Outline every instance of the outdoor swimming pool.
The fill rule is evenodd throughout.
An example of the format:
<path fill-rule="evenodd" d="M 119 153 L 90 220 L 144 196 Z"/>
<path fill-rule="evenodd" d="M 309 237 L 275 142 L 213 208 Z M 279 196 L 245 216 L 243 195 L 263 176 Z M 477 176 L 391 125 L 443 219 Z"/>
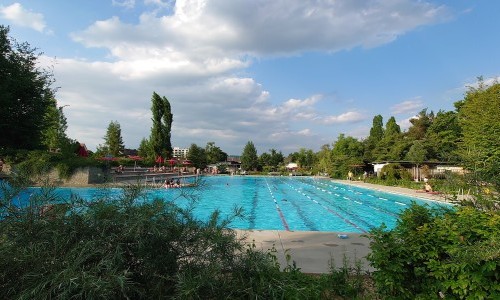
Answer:
<path fill-rule="evenodd" d="M 201 220 L 207 220 L 211 213 L 216 209 L 220 210 L 222 216 L 231 215 L 235 206 L 243 207 L 245 219 L 236 219 L 230 227 L 238 229 L 273 230 L 316 231 L 366 232 L 385 223 L 389 229 L 394 228 L 399 213 L 410 206 L 412 201 L 433 206 L 443 205 L 448 206 L 447 204 L 360 188 L 331 182 L 331 180 L 306 177 L 262 177 L 240 176 L 219 176 L 215 177 L 203 177 L 204 185 L 191 191 L 200 198 L 193 211 L 194 215 Z M 181 189 L 165 189 L 161 188 L 148 190 L 148 200 L 157 197 L 174 202 L 182 207 L 186 207 L 189 203 L 186 199 L 178 197 Z M 104 192 L 100 189 L 92 188 L 58 188 L 57 192 L 66 197 L 73 192 L 88 200 Z M 121 189 L 112 189 L 108 191 L 111 195 L 120 193 Z"/>

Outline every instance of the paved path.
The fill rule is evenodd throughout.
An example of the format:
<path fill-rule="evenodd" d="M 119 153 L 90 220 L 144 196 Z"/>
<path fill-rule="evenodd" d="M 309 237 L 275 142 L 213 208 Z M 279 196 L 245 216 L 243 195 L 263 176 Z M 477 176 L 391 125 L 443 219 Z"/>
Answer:
<path fill-rule="evenodd" d="M 417 192 L 416 190 L 407 188 L 400 187 L 379 185 L 368 183 L 361 181 L 336 180 L 332 180 L 332 182 L 336 182 L 344 184 L 356 186 L 385 192 L 397 194 L 424 199 L 445 202 L 449 202 L 445 198 L 445 194 L 434 194 L 422 192 Z"/>
<path fill-rule="evenodd" d="M 350 233 L 328 232 L 259 230 L 238 230 L 238 237 L 246 237 L 246 243 L 250 245 L 255 244 L 256 248 L 265 251 L 274 247 L 277 252 L 277 258 L 282 268 L 286 267 L 287 263 L 286 257 L 288 253 L 291 256 L 290 265 L 294 260 L 303 273 L 329 273 L 331 262 L 337 267 L 343 266 L 344 258 L 349 259 L 350 265 L 354 266 L 354 262 L 359 260 L 362 264 L 362 269 L 372 271 L 372 269 L 365 258 L 370 251 L 369 246 L 370 240 L 358 233 Z M 339 238 L 337 234 L 347 234 L 348 238 Z"/>

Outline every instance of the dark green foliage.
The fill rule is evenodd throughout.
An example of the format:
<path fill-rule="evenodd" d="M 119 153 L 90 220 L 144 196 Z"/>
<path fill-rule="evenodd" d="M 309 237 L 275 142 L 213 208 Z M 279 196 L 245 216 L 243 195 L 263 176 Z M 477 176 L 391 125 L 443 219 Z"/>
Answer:
<path fill-rule="evenodd" d="M 30 175 L 29 178 L 37 182 L 44 181 L 47 173 L 54 168 L 57 170 L 60 178 L 69 178 L 77 168 L 92 167 L 104 167 L 102 162 L 87 158 L 79 157 L 73 153 L 77 146 L 75 143 L 72 148 L 73 152 L 69 151 L 60 153 L 53 153 L 40 150 L 30 151 L 25 150 L 23 151 L 17 150 L 12 152 L 8 151 L 3 152 L 3 155 L 13 168 L 14 173 L 25 173 Z"/>
<path fill-rule="evenodd" d="M 139 156 L 140 156 L 150 161 L 154 162 L 155 158 L 153 149 L 152 148 L 151 143 L 145 138 L 143 138 L 139 146 L 138 151 Z"/>
<path fill-rule="evenodd" d="M 0 249 L 0 295 L 1 299 L 24 298 L 89 298 L 116 299 L 120 298 L 149 299 L 167 298 L 176 294 L 178 277 L 194 273 L 199 275 L 205 270 L 218 271 L 210 276 L 222 274 L 227 266 L 232 266 L 236 257 L 232 254 L 241 247 L 231 231 L 225 230 L 228 220 L 221 220 L 215 212 L 208 224 L 194 220 L 188 211 L 180 209 L 168 202 L 159 200 L 143 202 L 141 189 L 136 186 L 128 188 L 121 199 L 96 199 L 91 203 L 74 198 L 69 203 L 58 198 L 51 188 L 47 188 L 32 196 L 26 206 L 14 210 L 11 204 L 14 198 L 2 199 L 2 214 L 9 213 L 1 222 L 0 233 L 1 240 Z M 60 204 L 48 205 L 48 201 Z"/>
<path fill-rule="evenodd" d="M 389 299 L 435 299 L 439 298 L 452 299 L 499 299 L 500 291 L 500 215 L 496 212 L 487 212 L 461 206 L 455 210 L 433 210 L 415 204 L 403 212 L 397 226 L 391 231 L 386 231 L 384 226 L 370 231 L 372 253 L 367 258 L 377 270 L 372 274 L 381 295 Z"/>
<path fill-rule="evenodd" d="M 55 150 L 63 152 L 67 152 L 76 141 L 70 140 L 66 134 L 67 126 L 67 120 L 64 114 L 63 110 L 64 106 L 57 107 L 57 102 L 55 99 L 51 99 L 51 104 L 47 108 L 44 118 L 47 126 L 42 133 L 42 142 L 45 147 L 51 150 Z"/>
<path fill-rule="evenodd" d="M 205 152 L 207 159 L 207 163 L 209 164 L 213 164 L 226 161 L 228 156 L 227 153 L 223 152 L 218 146 L 216 146 L 214 142 L 208 142 L 206 146 L 205 147 Z"/>
<path fill-rule="evenodd" d="M 253 143 L 254 142 L 249 141 L 244 148 L 241 157 L 241 166 L 242 170 L 253 171 L 257 170 L 259 165 L 257 151 Z"/>
<path fill-rule="evenodd" d="M 331 161 L 333 165 L 332 168 L 331 175 L 336 178 L 346 178 L 348 171 L 356 171 L 356 166 L 363 164 L 363 144 L 356 139 L 350 136 L 346 137 L 344 134 L 340 134 L 333 146 L 331 153 Z"/>
<path fill-rule="evenodd" d="M 164 157 L 172 157 L 173 153 L 173 150 L 171 142 L 171 134 L 173 118 L 173 115 L 171 111 L 171 107 L 170 103 L 167 98 L 163 95 L 162 99 L 164 107 L 164 112 L 162 120 L 163 122 L 163 134 L 165 137 L 165 143 L 164 147 L 165 147 Z"/>
<path fill-rule="evenodd" d="M 399 164 L 393 163 L 385 165 L 381 170 L 382 178 L 383 179 L 389 182 L 394 182 L 398 180 L 404 179 L 405 180 L 411 180 L 411 174 L 404 168 Z"/>
<path fill-rule="evenodd" d="M 196 168 L 203 169 L 207 166 L 207 158 L 206 153 L 204 148 L 200 147 L 195 144 L 192 144 L 189 149 L 187 157 L 187 159 L 191 161 L 192 165 Z"/>
<path fill-rule="evenodd" d="M 104 138 L 105 142 L 102 151 L 106 153 L 103 154 L 110 154 L 115 157 L 117 157 L 121 155 L 125 147 L 124 148 L 123 140 L 121 134 L 121 129 L 120 124 L 116 121 L 111 121 L 108 126 L 106 134 Z"/>
<path fill-rule="evenodd" d="M 364 159 L 370 161 L 374 160 L 376 156 L 373 152 L 375 150 L 382 139 L 384 134 L 383 123 L 383 117 L 380 115 L 378 115 L 373 118 L 373 122 L 372 126 L 370 130 L 370 134 L 366 140 L 365 139 Z"/>
<path fill-rule="evenodd" d="M 412 140 L 420 140 L 424 138 L 428 129 L 434 121 L 434 112 L 427 113 L 427 109 L 423 109 L 415 118 L 411 118 L 409 122 L 413 125 L 407 130 L 409 131 L 405 134 Z"/>
<path fill-rule="evenodd" d="M 43 132 L 48 126 L 45 117 L 47 111 L 53 102 L 53 92 L 50 87 L 52 83 L 52 74 L 37 67 L 38 54 L 35 54 L 36 49 L 31 48 L 28 43 L 18 44 L 8 36 L 9 28 L 0 25 L 0 139 L 0 148 L 27 149 L 39 149 L 43 147 Z"/>
<path fill-rule="evenodd" d="M 271 171 L 277 171 L 279 166 L 284 164 L 284 157 L 282 153 L 274 149 L 269 149 L 270 153 L 265 152 L 260 155 L 259 160 L 259 164 L 264 170 L 268 172 Z"/>
<path fill-rule="evenodd" d="M 457 113 L 452 111 L 445 112 L 443 111 L 439 111 L 427 131 L 426 136 L 426 141 L 429 147 L 430 157 L 434 158 L 439 161 L 443 161 L 458 162 L 458 153 L 457 155 L 458 143 L 462 137 L 461 129 L 458 123 Z"/>
<path fill-rule="evenodd" d="M 405 153 L 406 143 L 403 141 L 401 131 L 399 126 L 396 122 L 394 117 L 391 117 L 386 124 L 386 127 L 382 139 L 378 142 L 376 147 L 373 151 L 373 156 L 376 160 L 380 161 L 387 160 L 399 160 L 403 158 Z"/>
<path fill-rule="evenodd" d="M 317 161 L 317 156 L 311 149 L 301 148 L 300 148 L 298 152 L 295 152 L 288 155 L 287 159 L 289 162 L 293 162 L 297 163 L 301 171 L 310 173 Z"/>
<path fill-rule="evenodd" d="M 460 144 L 461 158 L 469 169 L 473 171 L 485 181 L 498 174 L 500 157 L 500 83 L 496 83 L 489 87 L 484 86 L 481 81 L 478 89 L 472 88 L 468 91 L 464 100 L 458 105 L 458 121 L 461 127 L 463 135 L 463 143 Z"/>
<path fill-rule="evenodd" d="M 406 153 L 406 158 L 410 161 L 417 164 L 418 165 L 422 164 L 426 159 L 427 157 L 427 150 L 422 142 L 418 140 L 416 140 L 410 148 L 407 154 Z"/>
<path fill-rule="evenodd" d="M 173 119 L 173 115 L 171 112 L 171 107 L 167 97 L 160 97 L 155 91 L 152 96 L 152 105 L 151 109 L 153 117 L 152 116 L 153 125 L 151 129 L 151 135 L 149 140 L 150 146 L 154 153 L 154 157 L 161 156 L 165 158 L 170 158 L 173 153 L 171 142 L 171 130 Z"/>
<path fill-rule="evenodd" d="M 324 174 L 332 175 L 333 171 L 332 162 L 332 157 L 333 157 L 330 145 L 326 144 L 321 147 L 321 149 L 316 155 L 318 161 L 315 167 L 316 174 L 319 173 L 326 175 Z"/>

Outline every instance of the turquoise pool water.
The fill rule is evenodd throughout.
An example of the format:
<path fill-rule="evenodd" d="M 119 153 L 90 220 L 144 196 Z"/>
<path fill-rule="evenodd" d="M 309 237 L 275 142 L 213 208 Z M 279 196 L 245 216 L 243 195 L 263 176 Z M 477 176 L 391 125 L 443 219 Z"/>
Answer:
<path fill-rule="evenodd" d="M 394 228 L 399 213 L 410 206 L 412 201 L 433 206 L 448 205 L 431 201 L 392 194 L 335 183 L 329 180 L 305 177 L 278 177 L 224 176 L 220 177 L 203 177 L 203 186 L 190 191 L 199 198 L 193 212 L 196 217 L 205 221 L 215 209 L 219 209 L 223 217 L 231 215 L 235 206 L 243 207 L 245 218 L 235 220 L 230 227 L 240 229 L 273 230 L 318 231 L 366 232 L 385 223 L 389 229 Z M 188 200 L 179 197 L 180 189 L 160 189 L 148 190 L 148 200 L 157 197 L 173 202 L 181 206 L 188 206 Z M 88 200 L 103 193 L 102 189 L 88 188 L 58 188 L 57 192 L 64 197 L 75 193 Z M 118 195 L 121 189 L 110 189 L 106 193 Z"/>

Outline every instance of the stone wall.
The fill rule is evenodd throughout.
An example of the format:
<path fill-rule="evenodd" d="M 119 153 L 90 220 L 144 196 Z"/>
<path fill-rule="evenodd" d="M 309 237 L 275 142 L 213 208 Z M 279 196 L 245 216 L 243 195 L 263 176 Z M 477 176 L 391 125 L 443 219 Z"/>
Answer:
<path fill-rule="evenodd" d="M 93 167 L 77 168 L 72 176 L 67 179 L 60 178 L 57 169 L 53 169 L 48 173 L 39 178 L 32 178 L 36 185 L 52 184 L 58 186 L 72 186 L 74 187 L 105 183 L 110 177 L 109 172 L 104 171 L 100 168 Z M 11 166 L 8 164 L 4 164 L 1 172 L 0 173 L 0 178 L 7 177 L 11 176 Z"/>
<path fill-rule="evenodd" d="M 70 178 L 66 179 L 60 178 L 57 169 L 53 169 L 46 175 L 41 178 L 35 180 L 38 185 L 47 184 L 47 183 L 56 185 L 57 186 L 62 186 L 81 187 L 90 185 L 95 184 L 106 183 L 107 173 L 102 170 L 103 169 L 92 167 L 88 167 L 84 168 L 77 168 Z"/>

